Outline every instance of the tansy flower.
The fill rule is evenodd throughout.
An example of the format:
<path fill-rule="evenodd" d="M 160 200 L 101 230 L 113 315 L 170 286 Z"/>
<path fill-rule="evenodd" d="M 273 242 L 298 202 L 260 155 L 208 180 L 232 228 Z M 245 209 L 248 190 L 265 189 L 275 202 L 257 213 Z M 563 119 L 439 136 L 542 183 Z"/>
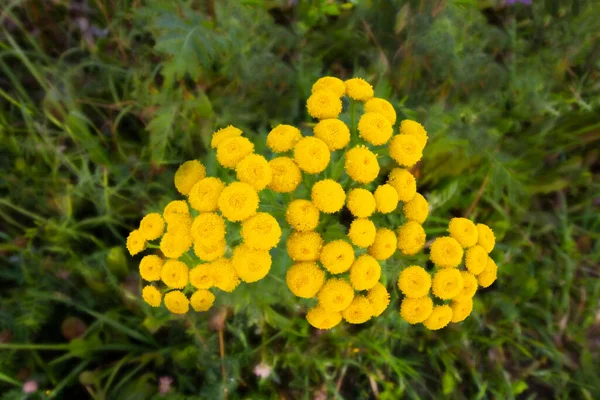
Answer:
<path fill-rule="evenodd" d="M 403 120 L 400 124 L 400 131 L 399 129 L 401 135 L 407 135 L 415 137 L 418 141 L 419 147 L 422 151 L 426 144 L 428 139 L 427 133 L 422 125 L 417 122 L 410 120 Z"/>
<path fill-rule="evenodd" d="M 411 167 L 417 163 L 422 157 L 422 149 L 420 149 L 418 139 L 412 136 L 406 135 L 395 135 L 390 142 L 389 147 L 389 154 L 396 162 L 402 166 Z"/>
<path fill-rule="evenodd" d="M 164 296 L 164 302 L 167 309 L 174 314 L 184 314 L 188 312 L 189 308 L 189 302 L 186 296 L 180 291 L 175 290 L 168 293 Z"/>
<path fill-rule="evenodd" d="M 388 179 L 388 183 L 395 188 L 398 194 L 398 200 L 404 202 L 408 202 L 413 199 L 416 194 L 416 181 L 414 177 L 408 170 L 400 168 L 394 168 L 390 173 Z"/>
<path fill-rule="evenodd" d="M 358 128 L 359 136 L 369 143 L 376 146 L 383 145 L 389 140 L 393 133 L 392 123 L 382 114 L 374 112 L 367 112 L 362 115 L 358 123 Z"/>
<path fill-rule="evenodd" d="M 400 312 L 402 318 L 407 322 L 413 325 L 424 321 L 429 318 L 432 313 L 433 307 L 433 303 L 432 299 L 428 296 L 417 298 L 405 298 L 402 300 Z"/>
<path fill-rule="evenodd" d="M 244 137 L 238 136 L 236 137 L 229 138 L 220 143 L 217 149 L 216 156 L 217 160 L 222 167 L 234 169 L 240 161 L 248 155 L 254 152 L 254 144 L 248 139 Z"/>
<path fill-rule="evenodd" d="M 395 110 L 391 104 L 387 101 L 383 99 L 379 98 L 372 98 L 366 102 L 364 106 L 365 112 L 370 113 L 377 113 L 381 114 L 393 125 L 396 121 L 396 114 Z"/>
<path fill-rule="evenodd" d="M 374 95 L 373 87 L 369 83 L 363 79 L 359 78 L 353 78 L 345 81 L 346 93 L 351 99 L 361 101 L 366 101 L 372 98 Z"/>
<path fill-rule="evenodd" d="M 245 244 L 252 248 L 266 250 L 268 250 L 276 246 L 279 242 L 282 232 L 277 220 L 271 215 L 263 212 L 259 212 L 242 223 L 241 234 Z"/>
<path fill-rule="evenodd" d="M 239 181 L 247 183 L 253 187 L 256 191 L 260 191 L 266 187 L 271 182 L 272 176 L 272 171 L 267 161 L 263 156 L 256 154 L 250 154 L 241 160 L 236 167 L 236 176 Z"/>
<path fill-rule="evenodd" d="M 286 152 L 292 149 L 297 142 L 303 137 L 299 129 L 293 126 L 281 124 L 269 131 L 266 142 L 267 146 L 275 153 Z"/>
<path fill-rule="evenodd" d="M 184 288 L 188 282 L 188 277 L 189 273 L 188 268 L 183 262 L 175 260 L 167 260 L 163 266 L 161 273 L 161 279 L 168 287 L 178 289 Z"/>
<path fill-rule="evenodd" d="M 226 249 L 226 242 L 224 238 L 222 240 L 214 242 L 206 243 L 202 241 L 195 241 L 193 249 L 196 256 L 200 259 L 204 261 L 212 261 L 219 258 L 224 256 Z"/>
<path fill-rule="evenodd" d="M 190 214 L 174 214 L 169 217 L 169 222 L 167 226 L 166 232 L 176 235 L 186 235 L 191 237 L 191 232 L 192 220 Z"/>
<path fill-rule="evenodd" d="M 302 199 L 297 199 L 289 203 L 285 214 L 286 220 L 292 228 L 298 231 L 310 231 L 315 229 L 319 222 L 319 209 L 310 201 Z"/>
<path fill-rule="evenodd" d="M 458 241 L 451 237 L 440 237 L 435 239 L 430 248 L 430 259 L 436 266 L 444 268 L 457 267 L 462 261 L 464 251 Z"/>
<path fill-rule="evenodd" d="M 327 144 L 329 150 L 332 151 L 338 150 L 343 148 L 350 142 L 350 131 L 344 122 L 338 119 L 323 119 L 313 127 L 314 136 L 320 139 Z"/>
<path fill-rule="evenodd" d="M 465 271 L 461 271 L 461 275 L 463 279 L 463 287 L 459 294 L 453 298 L 456 301 L 461 301 L 472 298 L 475 294 L 477 290 L 478 286 L 477 279 L 472 273 Z"/>
<path fill-rule="evenodd" d="M 342 101 L 336 94 L 329 90 L 321 90 L 312 94 L 308 99 L 306 104 L 309 115 L 317 119 L 324 119 L 337 118 L 342 110 Z"/>
<path fill-rule="evenodd" d="M 328 279 L 322 287 L 317 296 L 319 301 L 319 305 L 329 312 L 338 312 L 344 310 L 350 305 L 354 297 L 354 291 L 350 283 L 343 279 Z"/>
<path fill-rule="evenodd" d="M 477 275 L 477 281 L 481 287 L 486 288 L 490 286 L 494 283 L 497 278 L 497 270 L 498 268 L 496 264 L 493 259 L 489 258 L 485 268 L 481 273 Z"/>
<path fill-rule="evenodd" d="M 164 263 L 163 259 L 155 255 L 148 255 L 143 257 L 139 265 L 139 269 L 140 275 L 144 280 L 149 281 L 157 281 L 161 279 L 161 270 Z"/>
<path fill-rule="evenodd" d="M 315 296 L 321 288 L 325 279 L 325 273 L 315 262 L 301 262 L 293 265 L 286 273 L 286 283 L 291 292 L 295 295 L 302 298 L 311 298 Z"/>
<path fill-rule="evenodd" d="M 148 304 L 153 307 L 159 307 L 161 303 L 162 296 L 159 290 L 153 286 L 149 285 L 143 288 L 142 293 L 142 297 L 144 301 Z"/>
<path fill-rule="evenodd" d="M 381 275 L 381 268 L 376 259 L 369 255 L 364 254 L 358 257 L 350 269 L 350 281 L 355 290 L 361 291 L 362 290 L 369 290 L 378 282 Z"/>
<path fill-rule="evenodd" d="M 146 245 L 146 241 L 143 234 L 138 230 L 133 230 L 129 235 L 127 239 L 126 246 L 128 250 L 132 256 L 139 253 L 145 249 Z"/>
<path fill-rule="evenodd" d="M 213 286 L 213 282 L 212 265 L 205 263 L 203 264 L 199 264 L 193 268 L 189 272 L 189 281 L 195 288 L 200 289 L 208 289 Z"/>
<path fill-rule="evenodd" d="M 187 251 L 192 246 L 193 240 L 190 234 L 185 234 L 184 230 L 177 230 L 173 232 L 168 232 L 164 234 L 161 240 L 160 245 L 160 249 L 165 257 L 170 258 L 177 259 Z"/>
<path fill-rule="evenodd" d="M 378 212 L 386 214 L 396 210 L 399 201 L 398 197 L 398 193 L 394 187 L 389 184 L 385 184 L 377 187 L 374 193 L 374 197 L 376 202 L 377 210 Z"/>
<path fill-rule="evenodd" d="M 424 326 L 430 330 L 438 330 L 443 328 L 448 325 L 452 318 L 452 309 L 447 305 L 439 305 L 434 307 L 430 316 L 423 322 Z"/>
<path fill-rule="evenodd" d="M 346 172 L 354 181 L 365 184 L 373 181 L 379 173 L 380 169 L 376 155 L 369 150 L 366 146 L 359 145 L 347 151 L 345 155 L 345 160 L 344 167 Z"/>
<path fill-rule="evenodd" d="M 327 311 L 319 305 L 318 305 L 307 312 L 306 318 L 310 325 L 318 329 L 328 330 L 339 324 L 341 322 L 342 316 L 340 312 L 331 312 Z"/>
<path fill-rule="evenodd" d="M 278 193 L 289 193 L 294 191 L 300 183 L 302 179 L 301 170 L 291 158 L 285 157 L 279 157 L 268 161 L 272 171 L 272 177 L 269 188 Z"/>
<path fill-rule="evenodd" d="M 319 233 L 312 231 L 306 232 L 292 232 L 287 241 L 286 246 L 288 254 L 293 261 L 316 261 L 319 257 L 323 243 L 323 239 Z"/>
<path fill-rule="evenodd" d="M 349 191 L 347 196 L 347 200 L 346 204 L 349 210 L 355 217 L 360 218 L 366 218 L 370 216 L 375 210 L 376 206 L 376 202 L 374 197 L 372 193 L 365 189 L 361 188 L 357 188 Z"/>
<path fill-rule="evenodd" d="M 202 179 L 195 184 L 190 191 L 188 198 L 191 207 L 200 212 L 209 212 L 216 211 L 218 207 L 218 200 L 221 193 L 225 186 L 225 184 L 219 179 L 215 177 L 207 177 Z"/>
<path fill-rule="evenodd" d="M 452 312 L 452 317 L 451 322 L 456 323 L 464 321 L 471 313 L 473 308 L 473 302 L 472 298 L 466 298 L 459 301 L 456 300 L 452 302 L 451 306 Z"/>
<path fill-rule="evenodd" d="M 398 283 L 398 287 L 407 298 L 420 298 L 427 295 L 431 287 L 432 280 L 430 274 L 423 268 L 419 266 L 409 266 L 403 270 L 399 276 Z"/>
<path fill-rule="evenodd" d="M 181 194 L 186 195 L 188 194 L 194 184 L 205 177 L 206 173 L 206 169 L 199 161 L 195 160 L 190 160 L 180 165 L 175 174 L 174 179 L 174 183 L 176 188 Z"/>
<path fill-rule="evenodd" d="M 226 231 L 224 219 L 216 213 L 203 213 L 194 218 L 191 228 L 191 235 L 194 241 L 200 241 L 204 244 L 209 244 L 219 242 L 225 237 Z"/>
<path fill-rule="evenodd" d="M 147 240 L 154 240 L 159 238 L 163 234 L 164 230 L 164 221 L 160 214 L 155 213 L 148 214 L 141 220 L 139 230 L 143 237 Z"/>
<path fill-rule="evenodd" d="M 367 297 L 371 304 L 373 311 L 373 316 L 377 317 L 382 314 L 390 303 L 390 296 L 384 285 L 378 282 L 375 286 L 368 291 Z"/>
<path fill-rule="evenodd" d="M 367 297 L 360 295 L 355 296 L 351 303 L 347 308 L 342 311 L 342 315 L 344 319 L 348 322 L 352 324 L 360 324 L 365 322 L 369 320 L 373 315 L 373 308 L 370 302 Z"/>
<path fill-rule="evenodd" d="M 229 259 L 225 258 L 221 258 L 209 263 L 214 287 L 226 292 L 232 292 L 240 282 L 239 278 Z"/>
<path fill-rule="evenodd" d="M 348 236 L 354 245 L 359 247 L 366 248 L 373 244 L 375 240 L 376 232 L 376 228 L 374 224 L 371 220 L 364 218 L 360 218 L 354 220 L 351 224 L 349 229 Z"/>
<path fill-rule="evenodd" d="M 452 218 L 449 224 L 448 230 L 450 234 L 450 236 L 457 240 L 460 245 L 464 248 L 472 247 L 477 244 L 478 236 L 478 230 L 473 222 L 465 218 Z"/>
<path fill-rule="evenodd" d="M 343 240 L 335 240 L 324 245 L 320 255 L 320 261 L 324 268 L 325 268 L 332 274 L 336 274 L 343 273 L 349 270 L 353 263 L 355 258 L 354 255 L 354 250 L 351 244 Z"/>
<path fill-rule="evenodd" d="M 424 248 L 426 235 L 424 230 L 421 225 L 413 221 L 408 221 L 398 229 L 398 249 L 405 255 L 415 255 Z"/>
<path fill-rule="evenodd" d="M 310 174 L 316 174 L 325 170 L 330 160 L 330 153 L 327 144 L 323 141 L 315 137 L 304 137 L 294 146 L 294 159 L 301 170 Z"/>
<path fill-rule="evenodd" d="M 211 147 L 216 149 L 221 143 L 230 138 L 235 137 L 241 136 L 243 132 L 239 129 L 231 125 L 228 126 L 217 131 L 213 133 L 211 141 Z"/>
<path fill-rule="evenodd" d="M 191 295 L 190 301 L 192 308 L 197 312 L 204 312 L 209 310 L 212 306 L 214 302 L 215 298 L 214 294 L 207 290 L 198 290 Z"/>
<path fill-rule="evenodd" d="M 311 198 L 313 203 L 322 212 L 331 214 L 339 211 L 344 205 L 346 195 L 341 185 L 337 182 L 331 179 L 325 179 L 315 183 L 311 190 Z"/>
<path fill-rule="evenodd" d="M 242 221 L 254 215 L 255 214 L 259 204 L 259 197 L 253 187 L 246 183 L 240 182 L 233 182 L 224 189 L 220 195 L 218 203 L 219 209 L 225 218 L 232 222 L 237 222 Z"/>
<path fill-rule="evenodd" d="M 344 96 L 346 89 L 345 85 L 343 81 L 339 79 L 334 77 L 327 76 L 318 79 L 313 85 L 311 90 L 312 94 L 322 90 L 328 90 L 332 92 L 337 96 L 340 97 Z"/>
<path fill-rule="evenodd" d="M 252 249 L 245 245 L 238 245 L 233 251 L 233 255 L 231 261 L 236 272 L 240 279 L 245 282 L 250 283 L 258 281 L 264 278 L 268 273 L 271 267 L 272 260 L 268 251 L 264 250 Z"/>
<path fill-rule="evenodd" d="M 457 296 L 463 288 L 463 280 L 460 270 L 453 268 L 449 268 L 445 269 L 441 269 L 436 272 L 433 278 L 432 285 L 432 291 L 434 295 L 443 300 L 451 299 Z"/>
<path fill-rule="evenodd" d="M 407 220 L 416 222 L 420 224 L 423 224 L 427 218 L 429 211 L 429 205 L 426 199 L 420 194 L 416 193 L 412 199 L 404 204 L 403 209 L 404 214 Z"/>
<path fill-rule="evenodd" d="M 493 232 L 487 225 L 483 224 L 477 224 L 478 236 L 478 244 L 484 248 L 487 253 L 490 253 L 493 249 L 495 245 L 495 237 Z"/>
<path fill-rule="evenodd" d="M 485 268 L 487 264 L 488 260 L 488 255 L 485 249 L 481 245 L 477 245 L 470 248 L 466 250 L 465 265 L 468 271 L 475 275 L 480 274 Z"/>
<path fill-rule="evenodd" d="M 186 202 L 182 200 L 176 200 L 172 201 L 166 205 L 163 211 L 163 217 L 165 221 L 169 224 L 183 217 L 189 217 L 189 210 L 188 206 Z"/>
<path fill-rule="evenodd" d="M 385 260 L 391 257 L 395 252 L 397 248 L 397 239 L 395 233 L 391 230 L 387 228 L 379 228 L 376 232 L 375 240 L 372 245 L 368 249 L 368 253 L 376 259 L 379 260 Z"/>

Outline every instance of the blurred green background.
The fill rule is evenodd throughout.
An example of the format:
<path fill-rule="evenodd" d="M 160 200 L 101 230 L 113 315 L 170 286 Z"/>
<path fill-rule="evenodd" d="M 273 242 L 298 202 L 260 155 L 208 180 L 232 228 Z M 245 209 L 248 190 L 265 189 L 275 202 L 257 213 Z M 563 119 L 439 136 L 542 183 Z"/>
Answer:
<path fill-rule="evenodd" d="M 205 399 L 234 398 L 325 399 L 329 398 L 590 399 L 600 398 L 600 179 L 600 5 L 592 0 L 437 0 L 305 1 L 285 0 L 203 1 L 122 0 L 3 0 L 0 9 L 0 399 Z M 429 236 L 441 234 L 451 216 L 467 216 L 492 226 L 499 241 L 493 255 L 500 267 L 498 282 L 477 294 L 473 315 L 463 323 L 435 332 L 408 325 L 398 317 L 397 269 L 387 268 L 392 304 L 381 317 L 359 326 L 344 325 L 324 334 L 311 328 L 303 318 L 306 308 L 277 276 L 220 297 L 213 311 L 179 318 L 141 303 L 137 262 L 124 251 L 124 240 L 146 212 L 157 211 L 176 195 L 171 179 L 178 164 L 193 157 L 205 161 L 211 132 L 232 123 L 260 142 L 274 124 L 291 123 L 308 132 L 313 124 L 304 109 L 312 83 L 322 75 L 365 78 L 373 84 L 377 96 L 391 100 L 400 117 L 423 122 L 431 138 L 416 172 L 419 189 L 433 206 L 425 227 Z"/>

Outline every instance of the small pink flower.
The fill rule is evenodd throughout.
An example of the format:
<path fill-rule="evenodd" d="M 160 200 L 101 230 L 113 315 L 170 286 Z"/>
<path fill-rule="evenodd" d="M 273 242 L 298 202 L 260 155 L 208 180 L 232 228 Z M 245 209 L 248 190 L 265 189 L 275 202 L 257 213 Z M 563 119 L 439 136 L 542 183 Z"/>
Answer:
<path fill-rule="evenodd" d="M 263 378 L 268 378 L 272 371 L 272 367 L 267 364 L 263 362 L 261 362 L 255 366 L 253 371 L 255 375 L 260 377 Z"/>
<path fill-rule="evenodd" d="M 27 380 L 23 385 L 23 389 L 22 387 L 23 393 L 28 394 L 35 393 L 38 389 L 38 383 L 34 380 Z"/>
<path fill-rule="evenodd" d="M 166 394 L 171 391 L 171 386 L 173 382 L 173 378 L 168 376 L 164 376 L 159 378 L 159 390 L 160 394 Z"/>

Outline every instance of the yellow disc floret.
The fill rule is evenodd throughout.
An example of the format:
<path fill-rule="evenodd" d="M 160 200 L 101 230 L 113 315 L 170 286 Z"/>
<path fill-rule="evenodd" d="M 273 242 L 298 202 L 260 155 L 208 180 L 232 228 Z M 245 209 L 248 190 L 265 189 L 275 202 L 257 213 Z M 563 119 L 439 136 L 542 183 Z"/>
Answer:
<path fill-rule="evenodd" d="M 361 78 L 353 78 L 345 81 L 346 93 L 351 99 L 361 101 L 366 101 L 370 99 L 374 96 L 374 91 L 372 86 L 368 82 Z"/>
<path fill-rule="evenodd" d="M 398 200 L 404 202 L 408 202 L 413 199 L 416 194 L 416 179 L 408 170 L 400 168 L 394 168 L 390 173 L 388 180 L 388 183 L 395 188 L 398 194 Z"/>
<path fill-rule="evenodd" d="M 252 248 L 266 250 L 268 250 L 276 246 L 279 242 L 282 232 L 277 220 L 270 214 L 262 212 L 260 212 L 242 223 L 241 234 L 245 244 Z"/>
<path fill-rule="evenodd" d="M 166 307 L 171 313 L 176 314 L 184 314 L 188 312 L 189 308 L 189 302 L 186 296 L 179 290 L 175 290 L 168 293 L 164 296 L 164 302 Z"/>
<path fill-rule="evenodd" d="M 431 315 L 433 308 L 433 303 L 432 299 L 428 296 L 424 296 L 419 298 L 405 298 L 402 300 L 400 312 L 402 318 L 406 321 L 411 324 L 416 324 L 425 321 Z"/>
<path fill-rule="evenodd" d="M 453 300 L 460 301 L 474 297 L 478 287 L 477 278 L 471 273 L 467 271 L 461 271 L 461 275 L 463 279 L 463 287 L 459 294 L 453 298 L 455 299 Z"/>
<path fill-rule="evenodd" d="M 362 115 L 358 123 L 358 128 L 359 136 L 369 143 L 376 146 L 382 145 L 388 142 L 393 133 L 392 123 L 382 114 L 375 112 L 367 112 Z"/>
<path fill-rule="evenodd" d="M 338 150 L 343 148 L 350 142 L 350 133 L 349 129 L 344 122 L 338 119 L 325 119 L 317 123 L 313 129 L 314 135 L 315 137 L 320 139 L 327 144 L 329 150 L 332 151 Z"/>
<path fill-rule="evenodd" d="M 197 312 L 204 312 L 209 310 L 212 306 L 215 300 L 215 296 L 210 291 L 206 290 L 198 290 L 194 292 L 190 298 L 190 303 L 193 309 Z"/>
<path fill-rule="evenodd" d="M 271 267 L 272 260 L 268 250 L 264 250 L 252 249 L 245 245 L 238 245 L 233 251 L 233 255 L 231 261 L 236 272 L 240 279 L 245 282 L 250 283 L 258 281 L 264 278 L 268 273 Z"/>
<path fill-rule="evenodd" d="M 289 193 L 295 191 L 302 179 L 301 169 L 297 165 L 291 158 L 285 157 L 279 157 L 268 161 L 272 171 L 272 177 L 269 188 L 278 193 Z"/>
<path fill-rule="evenodd" d="M 419 266 L 409 266 L 403 270 L 399 276 L 398 283 L 398 287 L 407 298 L 420 298 L 428 295 L 432 281 L 430 274 L 423 268 Z"/>
<path fill-rule="evenodd" d="M 273 152 L 277 153 L 286 152 L 292 149 L 297 142 L 303 137 L 299 129 L 290 125 L 280 124 L 269 132 L 266 142 L 267 145 Z"/>
<path fill-rule="evenodd" d="M 426 235 L 422 226 L 414 221 L 408 221 L 398 229 L 398 249 L 405 255 L 414 255 L 421 251 L 425 245 Z"/>
<path fill-rule="evenodd" d="M 371 220 L 364 218 L 360 218 L 354 220 L 351 224 L 349 229 L 348 236 L 354 245 L 359 247 L 366 248 L 373 244 L 375 240 L 376 234 L 376 228 L 374 224 Z"/>
<path fill-rule="evenodd" d="M 322 287 L 317 296 L 319 301 L 319 305 L 329 312 L 338 312 L 347 308 L 351 303 L 354 297 L 354 291 L 349 282 L 344 279 L 328 279 Z"/>
<path fill-rule="evenodd" d="M 318 329 L 327 330 L 332 328 L 337 325 L 341 322 L 342 316 L 340 312 L 331 312 L 327 311 L 322 307 L 318 305 L 310 310 L 306 313 L 306 318 L 310 325 Z"/>
<path fill-rule="evenodd" d="M 360 324 L 370 320 L 374 313 L 373 307 L 371 303 L 366 296 L 359 295 L 355 296 L 351 303 L 347 308 L 342 311 L 342 315 L 345 320 L 349 323 L 354 324 Z"/>
<path fill-rule="evenodd" d="M 194 209 L 200 212 L 209 212 L 216 211 L 218 207 L 218 200 L 221 193 L 225 186 L 225 184 L 219 179 L 215 177 L 207 177 L 202 179 L 195 184 L 190 191 L 188 199 L 190 206 Z"/>
<path fill-rule="evenodd" d="M 400 135 L 407 135 L 415 137 L 418 141 L 419 147 L 422 151 L 426 144 L 428 139 L 427 133 L 422 125 L 417 122 L 410 120 L 403 120 L 400 125 Z"/>
<path fill-rule="evenodd" d="M 339 79 L 334 77 L 327 76 L 318 79 L 313 85 L 311 90 L 312 94 L 322 90 L 328 90 L 332 92 L 337 96 L 340 97 L 344 96 L 346 89 L 345 85 L 343 81 Z"/>
<path fill-rule="evenodd" d="M 259 199 L 258 195 L 253 187 L 246 183 L 240 182 L 233 182 L 222 191 L 218 201 L 219 209 L 225 218 L 232 222 L 237 222 L 242 221 L 256 214 L 259 203 Z"/>
<path fill-rule="evenodd" d="M 290 225 L 294 229 L 302 232 L 315 230 L 314 229 L 318 226 L 320 213 L 318 208 L 310 201 L 302 199 L 297 199 L 289 203 L 285 214 L 286 220 Z"/>
<path fill-rule="evenodd" d="M 477 275 L 477 281 L 481 287 L 486 288 L 492 285 L 496 281 L 497 277 L 497 271 L 498 267 L 494 260 L 488 257 L 488 261 L 485 268 L 481 273 Z"/>
<path fill-rule="evenodd" d="M 495 245 L 495 237 L 493 231 L 487 225 L 483 224 L 477 224 L 478 236 L 478 244 L 484 248 L 487 253 L 490 253 L 493 249 Z"/>
<path fill-rule="evenodd" d="M 392 125 L 395 124 L 397 116 L 396 117 L 396 112 L 392 105 L 387 100 L 379 98 L 372 98 L 366 102 L 364 106 L 365 112 L 370 113 L 372 112 L 382 114 Z"/>
<path fill-rule="evenodd" d="M 365 184 L 373 181 L 379 175 L 380 167 L 376 155 L 365 146 L 359 145 L 347 151 L 345 157 L 344 167 L 346 172 L 354 181 Z"/>
<path fill-rule="evenodd" d="M 347 200 L 346 204 L 349 210 L 355 217 L 360 218 L 367 218 L 375 211 L 376 207 L 376 203 L 375 198 L 371 192 L 365 189 L 361 188 L 357 188 L 349 191 L 347 196 Z"/>
<path fill-rule="evenodd" d="M 377 210 L 379 212 L 385 214 L 395 211 L 397 207 L 399 199 L 398 198 L 398 193 L 394 187 L 389 184 L 385 184 L 377 187 L 374 193 L 374 197 L 376 202 Z"/>
<path fill-rule="evenodd" d="M 155 213 L 148 214 L 141 220 L 139 230 L 143 237 L 147 240 L 154 240 L 159 238 L 163 234 L 164 230 L 164 221 L 160 214 Z"/>
<path fill-rule="evenodd" d="M 171 224 L 172 222 L 176 222 L 181 221 L 182 218 L 191 220 L 188 206 L 186 202 L 182 200 L 174 200 L 166 205 L 163 211 L 163 217 L 167 224 Z"/>
<path fill-rule="evenodd" d="M 195 288 L 200 289 L 210 289 L 213 285 L 213 277 L 211 264 L 203 263 L 205 264 L 199 264 L 193 268 L 189 272 L 189 281 Z"/>
<path fill-rule="evenodd" d="M 271 182 L 272 176 L 272 171 L 267 161 L 263 156 L 256 154 L 250 154 L 241 160 L 236 167 L 236 176 L 239 181 L 247 183 L 253 187 L 256 191 L 260 191 L 266 187 Z"/>
<path fill-rule="evenodd" d="M 460 270 L 453 268 L 447 268 L 445 269 L 441 269 L 434 275 L 432 283 L 432 291 L 434 295 L 443 300 L 451 299 L 457 296 L 463 288 L 463 279 Z"/>
<path fill-rule="evenodd" d="M 465 265 L 468 271 L 475 275 L 480 274 L 485 268 L 487 264 L 488 260 L 488 254 L 482 246 L 478 245 L 469 248 L 466 252 L 465 261 Z"/>
<path fill-rule="evenodd" d="M 307 100 L 306 105 L 309 115 L 317 119 L 324 119 L 337 118 L 342 111 L 342 101 L 336 94 L 329 90 L 321 90 L 312 94 Z"/>
<path fill-rule="evenodd" d="M 190 160 L 180 165 L 178 169 L 175 174 L 174 181 L 175 187 L 181 194 L 186 195 L 188 194 L 195 183 L 202 179 L 206 176 L 206 169 L 199 161 L 195 160 Z"/>
<path fill-rule="evenodd" d="M 320 211 L 329 214 L 337 212 L 343 207 L 345 201 L 346 195 L 341 185 L 337 182 L 331 179 L 325 179 L 315 183 L 311 190 L 311 200 Z"/>
<path fill-rule="evenodd" d="M 429 213 L 429 205 L 426 199 L 420 194 L 416 193 L 414 197 L 409 201 L 404 203 L 403 210 L 404 214 L 407 220 L 416 222 L 420 224 L 424 223 Z"/>
<path fill-rule="evenodd" d="M 452 310 L 450 306 L 446 305 L 439 305 L 434 307 L 430 316 L 423 323 L 426 328 L 430 330 L 438 330 L 443 328 L 448 325 L 452 318 Z"/>
<path fill-rule="evenodd" d="M 354 249 L 351 244 L 343 240 L 335 240 L 324 245 L 321 251 L 320 258 L 321 264 L 332 274 L 336 274 L 343 273 L 349 270 L 355 260 Z"/>
<path fill-rule="evenodd" d="M 375 286 L 368 291 L 367 296 L 368 299 L 371 303 L 373 311 L 373 316 L 377 317 L 383 313 L 388 306 L 390 302 L 390 296 L 387 290 L 384 285 L 378 282 Z"/>
<path fill-rule="evenodd" d="M 127 239 L 126 246 L 129 252 L 132 256 L 139 253 L 145 249 L 146 245 L 146 241 L 143 234 L 138 230 L 133 230 L 129 235 Z"/>
<path fill-rule="evenodd" d="M 144 257 L 143 257 L 139 265 L 139 269 L 140 275 L 144 280 L 149 281 L 157 281 L 161 279 L 161 271 L 164 264 L 164 260 L 156 255 L 149 255 Z"/>
<path fill-rule="evenodd" d="M 200 241 L 204 244 L 208 244 L 220 242 L 225 237 L 226 231 L 225 222 L 223 218 L 216 213 L 203 213 L 194 218 L 191 228 L 191 235 L 194 241 Z"/>
<path fill-rule="evenodd" d="M 323 243 L 323 239 L 319 233 L 312 231 L 306 232 L 293 232 L 289 237 L 286 244 L 287 251 L 290 257 L 294 261 L 316 261 L 319 257 Z"/>
<path fill-rule="evenodd" d="M 430 248 L 430 259 L 436 266 L 444 268 L 457 267 L 462 262 L 462 258 L 464 253 L 463 249 L 457 240 L 451 237 L 440 237 L 435 239 Z"/>
<path fill-rule="evenodd" d="M 239 129 L 231 125 L 228 126 L 217 131 L 213 133 L 211 140 L 211 147 L 215 149 L 223 142 L 229 138 L 241 136 L 243 132 Z"/>
<path fill-rule="evenodd" d="M 168 287 L 178 289 L 184 288 L 187 285 L 189 272 L 188 267 L 183 262 L 175 260 L 167 260 L 163 266 L 161 273 L 161 279 Z"/>
<path fill-rule="evenodd" d="M 457 240 L 462 247 L 465 248 L 471 247 L 477 244 L 478 238 L 478 231 L 474 223 L 468 219 L 464 218 L 452 218 L 449 224 L 448 230 L 450 234 L 450 236 Z"/>
<path fill-rule="evenodd" d="M 368 249 L 368 253 L 376 259 L 379 260 L 385 260 L 391 257 L 395 252 L 397 248 L 397 238 L 395 233 L 391 230 L 387 228 L 379 228 L 376 232 L 375 240 L 372 245 Z"/>
<path fill-rule="evenodd" d="M 325 273 L 315 262 L 301 262 L 293 265 L 286 273 L 286 283 L 291 292 L 295 295 L 302 298 L 311 298 L 315 296 L 321 288 L 325 280 Z"/>
<path fill-rule="evenodd" d="M 162 296 L 159 290 L 155 286 L 148 285 L 143 288 L 142 293 L 142 297 L 144 301 L 148 304 L 153 307 L 159 307 L 161 303 Z"/>
<path fill-rule="evenodd" d="M 389 155 L 401 166 L 411 167 L 417 163 L 422 157 L 422 151 L 421 151 L 418 139 L 413 136 L 407 135 L 395 135 L 390 142 L 389 147 Z"/>
<path fill-rule="evenodd" d="M 219 144 L 216 154 L 217 160 L 222 167 L 234 169 L 240 161 L 250 154 L 254 152 L 254 144 L 248 139 L 244 137 L 239 136 L 235 137 L 229 138 Z"/>
<path fill-rule="evenodd" d="M 189 229 L 174 229 L 173 231 L 169 231 L 163 235 L 160 244 L 160 249 L 164 256 L 168 258 L 177 259 L 192 247 L 193 240 L 189 232 Z"/>
<path fill-rule="evenodd" d="M 330 160 L 330 152 L 326 143 L 320 139 L 315 137 L 304 137 L 294 146 L 294 159 L 301 170 L 310 174 L 316 174 L 325 170 Z"/>
<path fill-rule="evenodd" d="M 459 301 L 453 301 L 451 305 L 452 311 L 452 317 L 451 322 L 456 323 L 464 321 L 471 313 L 473 308 L 473 302 L 472 298 L 466 298 Z"/>
<path fill-rule="evenodd" d="M 378 282 L 381 275 L 381 268 L 376 259 L 369 255 L 364 254 L 357 258 L 350 269 L 350 281 L 355 290 L 361 291 L 362 290 L 369 290 Z"/>
<path fill-rule="evenodd" d="M 219 258 L 224 256 L 226 249 L 226 243 L 225 239 L 215 242 L 207 243 L 200 241 L 194 241 L 194 252 L 198 258 L 204 261 L 212 261 Z"/>
<path fill-rule="evenodd" d="M 237 287 L 240 282 L 240 280 L 230 260 L 226 258 L 220 258 L 210 263 L 210 268 L 214 287 L 215 287 L 225 292 L 232 292 Z"/>

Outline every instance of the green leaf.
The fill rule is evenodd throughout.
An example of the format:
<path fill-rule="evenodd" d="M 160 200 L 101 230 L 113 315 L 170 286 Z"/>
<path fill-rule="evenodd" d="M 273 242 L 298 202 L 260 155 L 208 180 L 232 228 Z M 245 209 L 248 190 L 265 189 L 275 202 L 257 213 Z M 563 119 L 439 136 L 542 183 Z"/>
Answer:
<path fill-rule="evenodd" d="M 453 393 L 456 387 L 456 381 L 453 374 L 448 370 L 444 373 L 442 380 L 443 393 L 446 395 Z"/>
<path fill-rule="evenodd" d="M 178 109 L 176 105 L 169 105 L 158 109 L 154 118 L 147 124 L 146 128 L 150 134 L 150 141 L 152 152 L 152 159 L 159 163 L 163 161 L 165 150 L 168 144 L 169 139 L 171 138 L 174 132 L 174 124 Z"/>

